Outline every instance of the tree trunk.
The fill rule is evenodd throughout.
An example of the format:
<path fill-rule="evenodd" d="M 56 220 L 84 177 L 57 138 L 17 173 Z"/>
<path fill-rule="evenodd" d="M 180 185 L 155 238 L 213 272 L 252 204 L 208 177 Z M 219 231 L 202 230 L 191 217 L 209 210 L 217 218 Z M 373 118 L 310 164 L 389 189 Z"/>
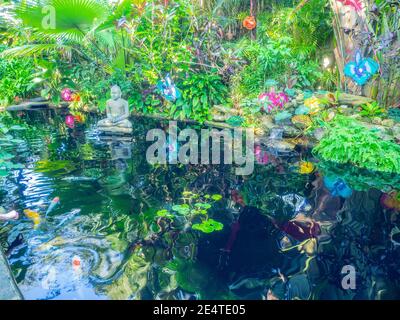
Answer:
<path fill-rule="evenodd" d="M 353 6 L 345 5 L 337 0 L 330 0 L 330 3 L 334 16 L 333 26 L 336 39 L 336 47 L 334 51 L 336 61 L 340 74 L 340 85 L 342 90 L 345 90 L 352 94 L 360 95 L 363 93 L 362 88 L 358 86 L 350 79 L 345 76 L 343 72 L 344 71 L 344 67 L 349 61 L 354 60 L 355 51 L 359 48 L 363 54 L 363 49 L 354 36 L 362 32 L 365 25 L 367 2 L 367 0 L 360 0 L 363 9 L 357 12 Z"/>

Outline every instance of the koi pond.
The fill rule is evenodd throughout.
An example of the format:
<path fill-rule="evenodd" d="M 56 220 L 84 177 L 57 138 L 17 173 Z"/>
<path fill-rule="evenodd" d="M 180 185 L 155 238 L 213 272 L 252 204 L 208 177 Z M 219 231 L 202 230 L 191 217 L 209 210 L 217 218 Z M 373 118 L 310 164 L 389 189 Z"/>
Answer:
<path fill-rule="evenodd" d="M 133 117 L 133 137 L 126 139 L 115 137 L 105 140 L 96 133 L 94 121 L 68 130 L 61 116 L 43 117 L 36 113 L 27 120 L 33 127 L 10 130 L 8 139 L 0 141 L 1 151 L 17 155 L 12 162 L 22 164 L 13 169 L 11 175 L 1 178 L 0 193 L 1 207 L 20 212 L 20 219 L 0 223 L 0 241 L 19 287 L 25 299 L 342 299 L 372 299 L 399 298 L 400 258 L 399 199 L 394 190 L 399 186 L 400 176 L 370 172 L 350 166 L 340 166 L 318 161 L 305 148 L 296 148 L 288 152 L 278 152 L 272 147 L 255 145 L 256 162 L 254 172 L 248 176 L 235 175 L 234 165 L 150 165 L 146 159 L 146 151 L 152 143 L 145 140 L 149 129 L 168 127 L 168 122 Z M 179 129 L 188 128 L 188 124 L 178 123 Z M 200 125 L 193 125 L 193 129 L 200 130 Z"/>

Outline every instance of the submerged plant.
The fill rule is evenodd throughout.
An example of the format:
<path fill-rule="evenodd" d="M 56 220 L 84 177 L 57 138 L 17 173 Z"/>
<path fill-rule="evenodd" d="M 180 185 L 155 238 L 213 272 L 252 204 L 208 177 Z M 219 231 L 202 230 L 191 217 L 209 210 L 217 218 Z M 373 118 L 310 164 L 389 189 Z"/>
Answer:
<path fill-rule="evenodd" d="M 374 130 L 370 130 L 354 119 L 344 116 L 337 115 L 333 121 L 325 124 L 327 132 L 316 147 L 313 149 L 313 153 L 325 160 L 328 160 L 339 163 L 350 163 L 359 167 L 376 171 L 387 172 L 400 173 L 400 146 L 390 141 L 386 141 L 381 139 Z"/>

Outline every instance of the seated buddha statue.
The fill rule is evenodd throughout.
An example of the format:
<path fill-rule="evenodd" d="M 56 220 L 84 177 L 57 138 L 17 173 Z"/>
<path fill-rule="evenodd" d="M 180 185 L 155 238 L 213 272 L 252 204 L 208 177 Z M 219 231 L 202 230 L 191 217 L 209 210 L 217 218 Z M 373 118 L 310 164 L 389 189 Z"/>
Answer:
<path fill-rule="evenodd" d="M 128 102 L 121 98 L 122 94 L 121 89 L 117 86 L 113 86 L 111 89 L 111 98 L 106 103 L 106 112 L 107 118 L 99 121 L 97 125 L 98 130 L 103 133 L 132 133 L 132 125 L 128 118 L 129 118 L 129 109 Z"/>

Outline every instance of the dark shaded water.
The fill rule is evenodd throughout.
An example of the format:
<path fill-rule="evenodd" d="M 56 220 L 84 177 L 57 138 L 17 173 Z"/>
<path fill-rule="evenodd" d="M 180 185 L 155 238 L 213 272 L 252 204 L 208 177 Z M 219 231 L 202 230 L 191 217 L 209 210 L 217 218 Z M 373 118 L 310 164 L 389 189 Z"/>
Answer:
<path fill-rule="evenodd" d="M 397 232 L 399 205 L 393 202 L 382 205 L 384 193 L 399 186 L 400 177 L 366 172 L 350 167 L 339 167 L 319 162 L 314 173 L 300 174 L 298 161 L 315 161 L 308 152 L 298 148 L 289 153 L 281 154 L 262 148 L 265 163 L 256 165 L 254 173 L 247 177 L 236 176 L 232 165 L 151 165 L 146 162 L 146 150 L 151 143 L 145 141 L 147 130 L 155 128 L 165 128 L 168 123 L 134 118 L 134 133 L 132 141 L 101 140 L 90 123 L 72 130 L 66 128 L 60 116 L 44 122 L 39 116 L 30 119 L 37 129 L 14 132 L 13 135 L 25 140 L 8 152 L 18 153 L 16 160 L 25 165 L 25 169 L 14 171 L 12 176 L 1 180 L 1 206 L 23 212 L 26 208 L 39 213 L 41 219 L 35 223 L 23 214 L 21 220 L 0 224 L 0 240 L 22 292 L 27 299 L 307 299 L 375 299 L 400 297 L 399 286 L 400 265 Z M 157 211 L 187 202 L 192 207 L 194 200 L 183 200 L 190 191 L 195 198 L 211 204 L 208 215 L 224 225 L 222 230 L 209 233 L 193 230 L 178 216 L 172 221 L 157 216 Z M 351 195 L 337 196 L 322 182 L 325 176 L 340 178 L 352 191 Z M 353 267 L 356 272 L 355 289 L 343 288 L 341 271 L 345 265 Z M 61 202 L 45 217 L 50 201 L 58 196 Z M 221 201 L 210 201 L 210 195 L 222 195 Z"/>

